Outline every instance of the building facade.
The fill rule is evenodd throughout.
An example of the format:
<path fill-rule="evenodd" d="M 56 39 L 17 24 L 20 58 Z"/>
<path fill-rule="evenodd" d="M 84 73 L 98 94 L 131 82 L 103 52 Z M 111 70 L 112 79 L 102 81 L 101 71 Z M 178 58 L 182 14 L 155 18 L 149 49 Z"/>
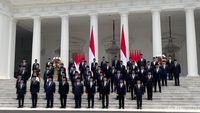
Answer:
<path fill-rule="evenodd" d="M 14 72 L 22 58 L 28 59 L 30 65 L 36 58 L 41 65 L 41 69 L 44 70 L 44 65 L 48 57 L 60 56 L 66 67 L 68 66 L 68 62 L 75 52 L 84 52 L 86 56 L 88 56 L 88 52 L 90 33 L 92 26 L 94 31 L 95 49 L 95 54 L 98 61 L 104 56 L 110 61 L 113 56 L 106 50 L 110 47 L 113 36 L 113 20 L 115 20 L 115 40 L 119 46 L 120 30 L 123 24 L 124 26 L 127 58 L 129 58 L 129 51 L 131 50 L 140 49 L 144 55 L 148 60 L 152 60 L 152 56 L 161 56 L 163 53 L 168 54 L 169 50 L 173 48 L 173 54 L 175 58 L 177 58 L 183 68 L 182 75 L 191 76 L 199 76 L 200 52 L 200 20 L 200 0 L 47 0 L 0 0 L 0 61 L 0 79 L 8 79 L 13 78 Z"/>

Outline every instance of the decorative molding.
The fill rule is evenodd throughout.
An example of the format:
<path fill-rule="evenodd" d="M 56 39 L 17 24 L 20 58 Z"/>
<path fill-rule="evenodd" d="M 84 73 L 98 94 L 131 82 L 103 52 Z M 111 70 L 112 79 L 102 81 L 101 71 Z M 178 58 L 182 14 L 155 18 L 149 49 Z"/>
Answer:
<path fill-rule="evenodd" d="M 46 0 L 36 0 L 30 1 L 34 4 L 29 3 L 25 0 L 21 0 L 21 1 L 25 1 L 27 2 L 21 5 L 19 4 L 21 3 L 16 3 L 19 5 L 9 5 L 12 6 L 12 11 L 9 10 L 10 8 L 7 9 L 7 12 L 12 12 L 15 18 L 29 18 L 34 15 L 39 15 L 42 17 L 55 17 L 55 16 L 59 17 L 59 15 L 67 13 L 68 14 L 72 16 L 77 15 L 88 15 L 93 12 L 98 13 L 117 13 L 125 11 L 127 12 L 144 11 L 149 11 L 157 9 L 166 10 L 175 9 L 179 9 L 184 10 L 186 6 L 187 7 L 200 7 L 200 0 L 106 0 L 91 0 L 85 0 L 84 2 L 81 0 L 51 0 L 47 2 L 43 2 Z M 0 3 L 0 9 L 3 7 L 2 4 L 1 0 Z M 13 1 L 17 1 L 15 0 L 10 0 Z"/>

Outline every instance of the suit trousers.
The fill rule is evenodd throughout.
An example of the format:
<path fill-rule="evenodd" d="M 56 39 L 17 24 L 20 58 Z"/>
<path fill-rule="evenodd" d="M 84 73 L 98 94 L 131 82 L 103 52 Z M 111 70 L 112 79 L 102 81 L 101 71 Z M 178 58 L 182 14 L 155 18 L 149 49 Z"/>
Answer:
<path fill-rule="evenodd" d="M 37 105 L 38 94 L 37 93 L 35 94 L 31 94 L 32 98 L 32 107 L 36 107 Z"/>
<path fill-rule="evenodd" d="M 109 102 L 109 98 L 108 94 L 102 94 L 102 107 L 105 108 L 105 107 L 108 108 Z M 106 105 L 105 103 L 106 101 Z"/>

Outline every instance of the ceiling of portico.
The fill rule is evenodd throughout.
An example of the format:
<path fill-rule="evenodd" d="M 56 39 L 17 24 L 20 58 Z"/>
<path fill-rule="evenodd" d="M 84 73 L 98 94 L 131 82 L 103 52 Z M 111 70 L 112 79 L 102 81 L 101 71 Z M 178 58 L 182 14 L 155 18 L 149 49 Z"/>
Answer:
<path fill-rule="evenodd" d="M 44 4 L 42 5 L 51 4 L 56 4 L 71 3 L 78 3 L 83 2 L 81 3 L 86 2 L 97 2 L 102 1 L 100 2 L 105 1 L 118 1 L 116 0 L 8 0 L 12 5 L 17 6 L 21 6 L 32 5 L 36 5 L 40 4 L 38 5 Z"/>

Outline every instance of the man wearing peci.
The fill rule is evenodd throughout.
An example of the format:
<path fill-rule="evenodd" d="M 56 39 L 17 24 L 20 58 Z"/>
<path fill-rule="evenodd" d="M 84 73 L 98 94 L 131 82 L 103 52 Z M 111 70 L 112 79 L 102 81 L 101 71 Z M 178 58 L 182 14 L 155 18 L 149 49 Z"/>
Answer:
<path fill-rule="evenodd" d="M 32 76 L 32 81 L 31 82 L 30 89 L 32 101 L 32 108 L 36 108 L 37 107 L 37 103 L 38 95 L 40 89 L 40 85 L 39 81 L 36 80 L 36 76 Z"/>

